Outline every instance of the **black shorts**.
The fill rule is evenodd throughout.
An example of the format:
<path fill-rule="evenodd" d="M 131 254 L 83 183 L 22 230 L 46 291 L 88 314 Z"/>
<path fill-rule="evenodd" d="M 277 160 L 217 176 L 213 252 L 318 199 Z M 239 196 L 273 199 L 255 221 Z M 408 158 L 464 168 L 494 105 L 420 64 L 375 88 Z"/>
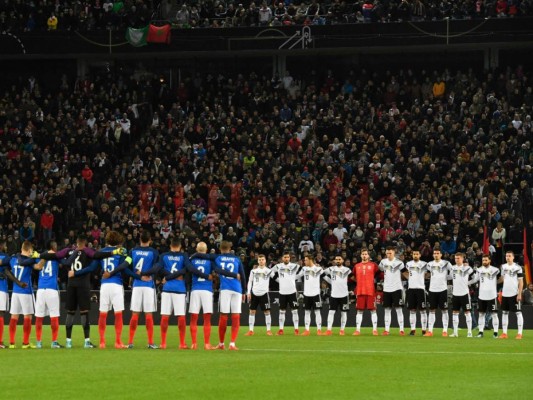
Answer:
<path fill-rule="evenodd" d="M 288 305 L 292 310 L 296 310 L 300 307 L 299 306 L 296 293 L 292 293 L 292 294 L 285 295 L 281 294 L 279 296 L 279 304 L 280 310 L 286 310 Z"/>
<path fill-rule="evenodd" d="M 424 289 L 408 289 L 407 294 L 407 305 L 410 310 L 421 309 L 426 309 L 426 294 Z"/>
<path fill-rule="evenodd" d="M 453 296 L 452 299 L 452 310 L 455 311 L 460 311 L 462 307 L 464 312 L 468 311 L 472 311 L 470 310 L 472 309 L 470 296 L 467 294 L 468 295 L 458 296 Z"/>
<path fill-rule="evenodd" d="M 498 309 L 497 304 L 497 300 L 496 298 L 492 300 L 483 300 L 479 299 L 478 302 L 478 309 L 480 313 L 495 312 L 497 312 Z"/>
<path fill-rule="evenodd" d="M 403 306 L 403 294 L 401 289 L 393 292 L 383 292 L 383 307 L 387 308 L 394 307 L 399 307 Z"/>
<path fill-rule="evenodd" d="M 66 308 L 68 312 L 75 312 L 79 308 L 80 311 L 86 311 L 90 310 L 90 300 L 91 298 L 90 287 L 86 286 L 67 286 L 66 295 Z"/>
<path fill-rule="evenodd" d="M 437 292 L 431 292 L 430 290 L 428 297 L 429 297 L 430 309 L 434 310 L 438 308 L 442 310 L 444 310 L 448 309 L 448 294 L 447 290 L 443 290 L 445 291 Z"/>
<path fill-rule="evenodd" d="M 330 297 L 329 302 L 329 310 L 333 310 L 334 311 L 338 309 L 344 312 L 349 310 L 349 297 L 347 296 L 342 298 L 338 298 Z"/>
<path fill-rule="evenodd" d="M 304 306 L 305 310 L 308 310 L 321 309 L 322 305 L 322 303 L 320 295 L 315 295 L 317 296 L 304 296 Z"/>
<path fill-rule="evenodd" d="M 510 297 L 502 297 L 501 307 L 502 311 L 511 312 L 516 312 L 521 311 L 521 302 L 517 302 L 517 296 L 514 296 Z"/>
<path fill-rule="evenodd" d="M 270 311 L 270 300 L 268 292 L 261 296 L 257 296 L 252 293 L 251 295 L 250 310 L 254 310 L 255 311 L 259 307 L 264 311 Z"/>

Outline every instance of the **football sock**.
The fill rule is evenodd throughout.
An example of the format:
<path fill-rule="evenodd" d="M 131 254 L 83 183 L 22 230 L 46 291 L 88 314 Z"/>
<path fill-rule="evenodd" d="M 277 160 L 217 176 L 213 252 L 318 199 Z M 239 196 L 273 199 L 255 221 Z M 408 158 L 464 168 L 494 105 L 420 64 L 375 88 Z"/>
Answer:
<path fill-rule="evenodd" d="M 294 329 L 298 329 L 299 327 L 299 314 L 297 308 L 296 310 L 292 310 L 293 321 Z"/>
<path fill-rule="evenodd" d="M 123 327 L 123 316 L 122 312 L 115 312 L 115 329 L 116 343 L 118 344 L 122 343 L 122 338 L 121 338 Z"/>
<path fill-rule="evenodd" d="M 1 315 L 0 316 L 0 343 L 3 343 L 4 324 L 4 318 L 3 314 Z"/>
<path fill-rule="evenodd" d="M 523 325 L 524 323 L 523 316 L 522 312 L 518 311 L 520 312 L 516 312 L 517 322 L 517 327 L 518 331 L 517 333 L 521 335 L 523 331 Z"/>
<path fill-rule="evenodd" d="M 100 312 L 99 317 L 98 325 L 99 329 L 100 342 L 101 344 L 105 343 L 105 333 L 106 329 L 107 313 L 103 312 Z"/>
<path fill-rule="evenodd" d="M 458 334 L 459 316 L 459 314 L 455 313 L 452 314 L 453 329 L 453 333 L 456 335 Z"/>
<path fill-rule="evenodd" d="M 70 339 L 72 335 L 72 331 L 74 322 L 74 314 L 72 313 L 67 313 L 65 324 L 66 332 L 66 338 L 69 339 Z"/>
<path fill-rule="evenodd" d="M 128 344 L 133 344 L 134 338 L 138 324 L 139 315 L 134 313 L 133 313 L 130 320 L 129 327 L 129 339 Z"/>
<path fill-rule="evenodd" d="M 372 311 L 371 312 L 371 318 L 373 329 L 373 330 L 377 330 L 377 326 L 378 320 L 377 312 L 374 310 Z M 361 320 L 362 322 L 363 315 L 361 310 Z"/>
<path fill-rule="evenodd" d="M 400 307 L 396 307 L 396 313 L 400 331 L 404 331 L 404 320 L 403 309 Z"/>
<path fill-rule="evenodd" d="M 191 314 L 190 317 L 190 328 L 191 338 L 192 344 L 197 344 L 197 328 L 198 318 L 198 314 Z"/>
<path fill-rule="evenodd" d="M 492 313 L 492 318 L 493 328 L 494 332 L 498 332 L 499 326 L 499 319 L 497 311 Z"/>
<path fill-rule="evenodd" d="M 431 311 L 429 314 L 428 326 L 428 330 L 429 332 L 433 332 L 433 328 L 435 323 L 436 318 L 436 314 L 435 311 Z"/>
<path fill-rule="evenodd" d="M 9 328 L 10 344 L 14 344 L 15 342 L 15 337 L 17 328 L 18 318 L 13 318 L 13 317 L 10 319 Z"/>
<path fill-rule="evenodd" d="M 359 331 L 360 331 L 361 326 L 363 318 L 363 311 L 361 310 L 357 310 L 356 315 L 356 330 Z"/>
<path fill-rule="evenodd" d="M 270 331 L 271 329 L 271 316 L 270 314 L 266 314 L 265 316 L 265 320 L 267 331 Z"/>
<path fill-rule="evenodd" d="M 219 343 L 222 344 L 224 343 L 226 331 L 227 329 L 228 315 L 226 314 L 221 314 L 219 320 Z"/>
<path fill-rule="evenodd" d="M 449 317 L 448 310 L 442 310 L 442 318 L 443 332 L 447 332 L 448 328 L 449 321 Z"/>
<path fill-rule="evenodd" d="M 421 326 L 423 331 L 427 330 L 428 317 L 427 314 L 425 310 L 421 310 L 420 312 Z"/>
<path fill-rule="evenodd" d="M 502 330 L 504 334 L 507 334 L 509 318 L 509 312 L 507 311 L 503 311 L 502 314 Z"/>
<path fill-rule="evenodd" d="M 154 330 L 154 323 L 153 316 L 150 312 L 149 314 L 145 314 L 145 321 L 147 333 L 148 341 L 149 346 L 154 344 L 153 336 Z"/>
<path fill-rule="evenodd" d="M 309 330 L 311 321 L 311 310 L 305 310 L 305 315 L 304 319 L 305 329 L 306 331 Z"/>
<path fill-rule="evenodd" d="M 210 344 L 211 324 L 211 313 L 204 313 L 203 316 L 204 323 L 203 327 L 204 337 L 204 344 Z"/>
<path fill-rule="evenodd" d="M 485 325 L 485 313 L 479 313 L 478 320 L 478 329 L 480 333 L 483 333 Z"/>
<path fill-rule="evenodd" d="M 331 330 L 334 320 L 335 310 L 329 310 L 328 314 L 327 323 L 327 330 Z"/>
<path fill-rule="evenodd" d="M 470 312 L 469 313 L 465 313 L 466 322 L 468 334 L 472 332 L 472 316 Z"/>
<path fill-rule="evenodd" d="M 55 342 L 57 341 L 59 329 L 59 317 L 51 317 L 50 320 L 51 329 L 52 333 L 52 341 Z"/>
<path fill-rule="evenodd" d="M 180 346 L 184 346 L 186 343 L 185 344 L 186 328 L 186 317 L 184 316 L 178 316 L 178 326 L 180 342 Z M 166 327 L 168 331 L 168 318 L 167 316 Z M 166 331 L 165 333 L 165 344 L 166 342 Z"/>
<path fill-rule="evenodd" d="M 160 323 L 161 341 L 161 345 L 166 345 L 167 334 L 168 330 L 169 322 L 169 316 L 167 315 L 162 315 L 161 318 Z M 181 327 L 179 323 L 181 317 L 178 317 L 178 324 L 180 327 L 180 338 L 181 336 Z"/>
<path fill-rule="evenodd" d="M 343 330 L 344 330 L 347 322 L 347 312 L 341 312 L 341 325 L 340 329 Z"/>
<path fill-rule="evenodd" d="M 232 319 L 231 338 L 231 343 L 233 343 L 234 344 L 238 335 L 239 330 L 240 326 L 240 314 L 232 314 Z"/>
<path fill-rule="evenodd" d="M 286 311 L 284 310 L 280 310 L 279 313 L 279 329 L 282 330 L 284 329 L 284 325 L 285 321 Z"/>
<path fill-rule="evenodd" d="M 315 319 L 316 325 L 318 330 L 320 330 L 322 326 L 322 318 L 321 311 L 322 310 L 319 309 L 315 310 Z"/>
<path fill-rule="evenodd" d="M 416 328 L 416 311 L 411 310 L 410 313 L 409 318 L 410 322 L 410 326 L 411 330 L 415 330 Z"/>
<path fill-rule="evenodd" d="M 30 316 L 28 317 L 24 317 L 23 328 L 23 344 L 28 344 L 29 342 L 29 338 L 31 333 L 32 323 L 32 317 Z"/>
<path fill-rule="evenodd" d="M 384 319 L 385 331 L 389 331 L 390 330 L 391 318 L 391 309 L 389 308 L 385 308 L 384 313 Z"/>
<path fill-rule="evenodd" d="M 83 328 L 85 340 L 88 341 L 90 337 L 90 325 L 89 316 L 87 312 L 83 312 L 85 313 L 80 313 L 81 324 Z"/>
<path fill-rule="evenodd" d="M 255 314 L 250 314 L 249 317 L 249 330 L 252 331 L 254 330 L 255 318 Z"/>
<path fill-rule="evenodd" d="M 36 333 L 36 340 L 40 342 L 42 339 L 42 335 L 43 317 L 36 317 L 35 323 Z M 27 343 L 26 341 L 23 343 Z"/>

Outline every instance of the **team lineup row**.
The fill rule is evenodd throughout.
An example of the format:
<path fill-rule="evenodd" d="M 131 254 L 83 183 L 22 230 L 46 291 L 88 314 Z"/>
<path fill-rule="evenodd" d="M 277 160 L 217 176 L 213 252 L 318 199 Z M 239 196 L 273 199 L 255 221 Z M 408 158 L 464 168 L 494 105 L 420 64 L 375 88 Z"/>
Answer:
<path fill-rule="evenodd" d="M 66 304 L 66 348 L 72 347 L 72 330 L 75 313 L 79 310 L 85 338 L 84 348 L 92 348 L 88 314 L 90 306 L 90 275 L 98 269 L 102 270 L 98 322 L 101 349 L 106 347 L 105 337 L 107 314 L 111 309 L 115 312 L 115 348 L 132 348 L 140 314 L 144 311 L 149 347 L 155 350 L 153 314 L 156 310 L 155 282 L 161 279 L 161 348 L 167 348 L 167 335 L 170 316 L 177 316 L 181 350 L 185 349 L 187 289 L 185 274 L 192 274 L 189 302 L 191 349 L 197 349 L 198 315 L 203 312 L 204 350 L 224 349 L 228 320 L 231 315 L 231 337 L 228 348 L 235 351 L 242 304 L 247 299 L 250 303 L 248 336 L 253 335 L 256 311 L 260 307 L 265 314 L 267 335 L 272 335 L 268 290 L 271 278 L 279 282 L 280 304 L 278 336 L 283 334 L 287 309 L 291 309 L 295 335 L 300 333 L 296 281 L 302 278 L 305 314 L 303 336 L 310 335 L 311 316 L 314 310 L 317 335 L 331 335 L 335 312 L 341 311 L 340 335 L 344 335 L 349 307 L 349 279 L 356 281 L 356 336 L 360 334 L 364 310 L 370 310 L 373 334 L 377 336 L 376 283 L 378 274 L 383 273 L 384 335 L 389 335 L 393 308 L 396 312 L 400 335 L 404 335 L 403 298 L 403 279 L 408 281 L 407 299 L 411 335 L 415 335 L 418 310 L 423 336 L 432 336 L 437 309 L 448 310 L 448 280 L 453 282 L 452 304 L 453 336 L 458 336 L 459 314 L 462 308 L 465 315 L 468 337 L 472 337 L 472 322 L 469 286 L 479 281 L 479 337 L 483 337 L 486 313 L 491 312 L 495 337 L 498 337 L 497 284 L 503 283 L 501 306 L 502 310 L 502 338 L 507 338 L 509 312 L 516 312 L 518 329 L 517 339 L 522 339 L 523 319 L 521 311 L 521 297 L 523 286 L 522 268 L 514 262 L 514 253 L 506 252 L 506 262 L 500 269 L 490 265 L 490 256 L 483 256 L 481 267 L 474 269 L 464 263 L 464 254 L 455 254 L 455 266 L 443 259 L 439 249 L 435 249 L 431 262 L 420 261 L 420 252 L 413 251 L 413 259 L 405 264 L 395 257 L 395 248 L 387 248 L 386 257 L 378 265 L 371 261 L 367 249 L 361 249 L 361 261 L 352 269 L 345 267 L 343 258 L 337 255 L 333 265 L 325 269 L 314 264 L 313 255 L 305 255 L 303 267 L 290 261 L 290 254 L 284 254 L 280 263 L 268 269 L 265 255 L 258 255 L 258 264 L 246 279 L 240 258 L 231 253 L 231 242 L 221 242 L 219 254 L 208 254 L 206 244 L 201 242 L 191 257 L 181 251 L 181 241 L 173 238 L 169 252 L 162 254 L 152 247 L 150 233 L 143 231 L 139 246 L 127 252 L 122 246 L 123 236 L 113 230 L 106 235 L 106 247 L 99 251 L 86 247 L 85 237 L 78 238 L 76 248 L 57 249 L 57 244 L 51 241 L 47 252 L 37 253 L 30 242 L 24 242 L 20 253 L 11 257 L 0 252 L 0 348 L 6 347 L 3 343 L 4 312 L 9 311 L 11 315 L 9 326 L 10 348 L 15 348 L 16 329 L 20 314 L 24 316 L 22 348 L 42 347 L 42 328 L 44 316 L 49 316 L 52 333 L 52 348 L 64 347 L 57 342 L 59 326 L 59 307 L 58 272 L 61 265 L 69 267 Z M 213 276 L 219 274 L 220 286 L 219 309 L 219 344 L 213 347 L 210 342 L 213 307 Z M 133 282 L 128 345 L 122 343 L 124 299 L 123 279 L 129 277 Z M 332 285 L 326 331 L 322 333 L 321 296 L 321 279 Z M 449 312 L 442 312 L 443 336 L 448 336 Z M 40 271 L 35 300 L 33 292 L 32 269 Z M 33 315 L 35 315 L 36 345 L 29 343 Z M 429 316 L 426 312 L 425 280 L 429 278 Z M 6 277 L 14 282 L 10 305 Z M 0 243 L 0 250 L 5 249 L 5 243 Z"/>

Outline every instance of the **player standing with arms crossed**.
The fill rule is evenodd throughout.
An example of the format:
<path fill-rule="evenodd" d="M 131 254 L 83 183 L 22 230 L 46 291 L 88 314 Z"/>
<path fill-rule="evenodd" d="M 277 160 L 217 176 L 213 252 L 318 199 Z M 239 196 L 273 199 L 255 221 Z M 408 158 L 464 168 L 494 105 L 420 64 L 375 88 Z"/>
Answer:
<path fill-rule="evenodd" d="M 408 281 L 407 302 L 410 313 L 410 335 L 413 336 L 416 334 L 417 310 L 420 312 L 420 318 L 421 322 L 422 334 L 426 334 L 427 326 L 426 295 L 425 290 L 425 281 L 426 275 L 429 275 L 428 270 L 427 263 L 421 260 L 420 259 L 420 251 L 416 250 L 413 250 L 412 255 L 413 259 L 406 264 L 406 268 L 408 272 Z"/>
<path fill-rule="evenodd" d="M 499 324 L 497 302 L 497 287 L 498 279 L 500 276 L 500 270 L 492 265 L 491 266 L 490 255 L 486 254 L 482 256 L 482 266 L 477 269 L 477 279 L 479 282 L 479 288 L 478 303 L 479 315 L 478 328 L 479 332 L 476 337 L 483 338 L 484 333 L 486 313 L 490 311 L 492 313 L 493 333 L 493 337 L 497 339 Z"/>
<path fill-rule="evenodd" d="M 399 328 L 399 333 L 402 337 L 405 333 L 404 332 L 403 297 L 402 272 L 406 269 L 404 263 L 395 257 L 395 247 L 387 247 L 386 252 L 386 258 L 381 261 L 378 268 L 385 273 L 384 278 L 383 294 L 384 318 L 385 329 L 383 333 L 384 336 L 388 337 L 391 323 L 391 308 L 395 307 Z"/>
<path fill-rule="evenodd" d="M 340 330 L 339 335 L 344 336 L 347 319 L 347 315 L 349 308 L 348 278 L 352 273 L 350 269 L 344 266 L 344 259 L 340 256 L 336 256 L 334 261 L 336 265 L 326 268 L 325 273 L 325 279 L 331 286 L 331 292 L 328 317 L 327 320 L 327 329 L 325 334 L 328 336 L 332 335 L 332 329 L 335 313 L 339 308 L 341 312 Z"/>
<path fill-rule="evenodd" d="M 299 323 L 298 306 L 296 283 L 297 275 L 301 265 L 290 262 L 290 253 L 285 252 L 282 257 L 282 262 L 275 265 L 272 269 L 273 272 L 278 274 L 276 279 L 279 283 L 279 328 L 277 335 L 284 335 L 284 327 L 287 305 L 291 308 L 294 330 L 295 335 L 299 335 Z"/>
<path fill-rule="evenodd" d="M 272 272 L 266 265 L 266 257 L 263 253 L 257 256 L 258 264 L 250 273 L 247 288 L 247 298 L 250 305 L 249 322 L 249 332 L 247 332 L 245 336 L 250 336 L 254 335 L 254 328 L 256 311 L 259 306 L 264 313 L 267 332 L 265 333 L 269 336 L 272 336 L 271 327 L 269 288 L 271 273 Z"/>
<path fill-rule="evenodd" d="M 523 268 L 514 262 L 514 253 L 511 251 L 507 251 L 505 255 L 506 263 L 501 265 L 501 281 L 503 281 L 502 296 L 502 301 L 501 305 L 502 309 L 502 333 L 500 338 L 504 339 L 508 339 L 507 330 L 508 332 L 509 312 L 516 312 L 518 333 L 517 334 L 516 339 L 522 339 L 523 329 L 523 316 L 521 310 L 521 305 L 523 286 Z"/>

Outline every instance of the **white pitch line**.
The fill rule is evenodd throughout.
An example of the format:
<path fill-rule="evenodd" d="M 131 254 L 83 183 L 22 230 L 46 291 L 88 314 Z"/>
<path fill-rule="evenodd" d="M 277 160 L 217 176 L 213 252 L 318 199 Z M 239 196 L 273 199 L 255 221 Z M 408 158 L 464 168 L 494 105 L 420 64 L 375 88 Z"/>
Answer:
<path fill-rule="evenodd" d="M 424 355 L 453 355 L 457 354 L 480 355 L 500 355 L 533 356 L 533 352 L 506 353 L 504 352 L 468 352 L 460 351 L 456 352 L 446 351 L 418 351 L 400 352 L 388 350 L 357 350 L 353 349 L 349 350 L 343 350 L 333 349 L 329 350 L 323 349 L 253 349 L 247 349 L 241 348 L 241 350 L 253 352 L 255 351 L 260 352 L 265 352 L 310 353 L 337 353 L 358 354 L 362 354 L 366 353 L 371 354 L 403 354 L 407 355 L 411 354 Z"/>

